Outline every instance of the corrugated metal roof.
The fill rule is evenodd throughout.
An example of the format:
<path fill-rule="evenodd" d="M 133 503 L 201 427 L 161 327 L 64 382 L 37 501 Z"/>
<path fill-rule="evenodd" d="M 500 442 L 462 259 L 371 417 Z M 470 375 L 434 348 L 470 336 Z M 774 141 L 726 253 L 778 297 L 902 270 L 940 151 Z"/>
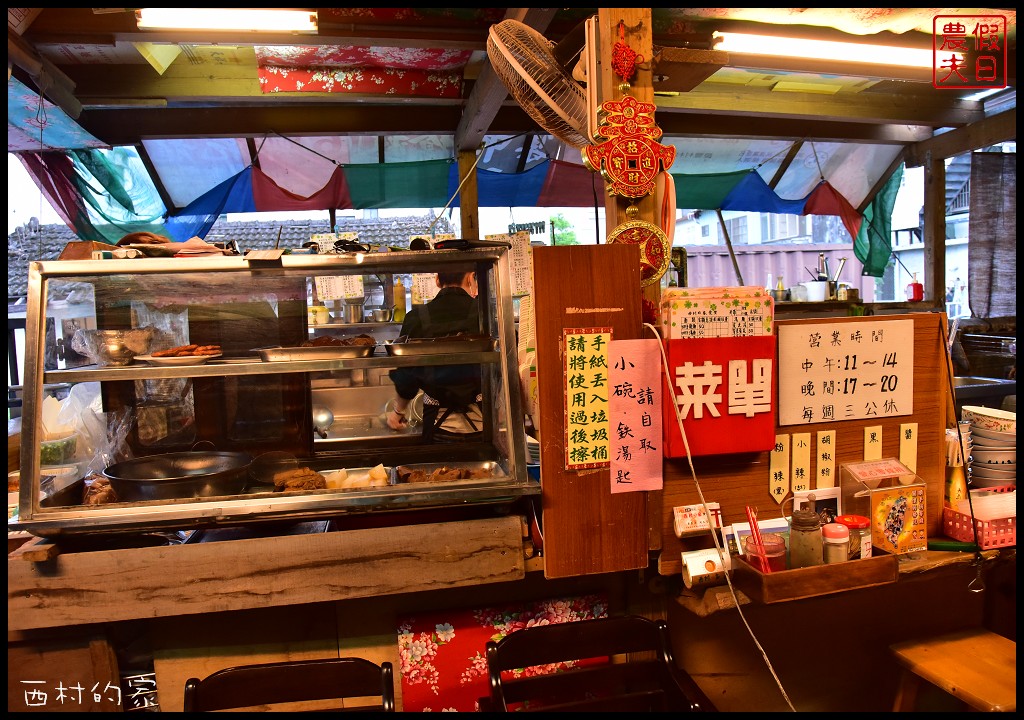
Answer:
<path fill-rule="evenodd" d="M 782 276 L 785 289 L 812 279 L 810 271 L 817 269 L 819 253 L 824 253 L 830 272 L 834 275 L 842 259 L 847 258 L 839 280 L 859 289 L 862 302 L 874 302 L 875 277 L 862 275 L 863 266 L 854 255 L 852 244 L 804 245 L 753 245 L 733 246 L 742 279 L 738 278 L 727 247 L 714 245 L 684 246 L 687 254 L 687 267 L 686 284 L 691 287 L 711 287 L 745 285 L 750 286 L 766 286 L 769 274 L 773 277 L 772 287 L 775 288 L 778 276 Z"/>

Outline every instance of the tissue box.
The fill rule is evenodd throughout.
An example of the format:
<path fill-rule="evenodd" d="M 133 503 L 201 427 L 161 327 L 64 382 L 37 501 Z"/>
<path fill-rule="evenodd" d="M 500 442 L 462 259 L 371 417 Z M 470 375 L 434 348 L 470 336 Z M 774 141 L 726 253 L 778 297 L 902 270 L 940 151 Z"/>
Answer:
<path fill-rule="evenodd" d="M 893 457 L 880 460 L 841 464 L 840 471 L 843 512 L 849 514 L 861 514 L 870 518 L 873 548 L 893 555 L 927 550 L 926 493 L 926 482 Z"/>

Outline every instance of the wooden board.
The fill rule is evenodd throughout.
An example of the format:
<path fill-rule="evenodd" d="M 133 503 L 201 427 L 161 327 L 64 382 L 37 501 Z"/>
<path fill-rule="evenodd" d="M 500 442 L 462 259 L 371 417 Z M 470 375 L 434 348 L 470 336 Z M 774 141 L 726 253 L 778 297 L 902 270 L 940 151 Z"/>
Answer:
<path fill-rule="evenodd" d="M 898 577 L 898 561 L 895 555 L 881 555 L 876 557 L 765 574 L 743 560 L 734 559 L 732 579 L 735 585 L 754 601 L 768 604 L 801 599 L 895 582 Z"/>
<path fill-rule="evenodd" d="M 776 427 L 776 434 L 810 433 L 813 439 L 818 431 L 832 430 L 836 432 L 835 465 L 837 473 L 841 464 L 863 460 L 863 429 L 870 425 L 881 425 L 883 436 L 882 456 L 900 458 L 900 424 L 918 423 L 917 474 L 926 481 L 927 528 L 930 538 L 942 535 L 942 495 L 945 476 L 945 431 L 949 404 L 948 375 L 941 330 L 947 318 L 943 313 L 915 313 L 899 315 L 776 320 L 776 331 L 780 325 L 801 324 L 876 322 L 883 319 L 912 319 L 914 323 L 914 414 L 875 420 L 857 420 L 794 426 Z M 694 469 L 706 500 L 721 503 L 724 525 L 746 521 L 745 506 L 754 505 L 760 519 L 777 518 L 784 514 L 769 492 L 769 452 L 732 455 L 694 458 Z M 665 477 L 661 513 L 661 552 L 658 565 L 660 575 L 676 575 L 682 572 L 681 551 L 712 547 L 712 539 L 707 535 L 680 540 L 673 533 L 672 507 L 696 503 L 700 500 L 687 459 L 665 460 Z M 810 475 L 815 477 L 814 453 Z M 786 502 L 786 515 L 791 510 Z"/>
<path fill-rule="evenodd" d="M 124 708 L 124 699 L 121 691 L 117 660 L 110 644 L 102 633 L 93 632 L 85 635 L 70 635 L 60 632 L 58 637 L 13 641 L 8 639 L 8 712 L 121 712 Z M 62 701 L 60 686 L 65 688 Z"/>
<path fill-rule="evenodd" d="M 336 635 L 334 605 L 316 604 L 295 608 L 268 608 L 264 610 L 233 613 L 230 617 L 220 614 L 159 619 L 151 623 L 154 666 L 161 712 L 182 712 L 185 681 L 193 677 L 204 678 L 214 672 L 231 666 L 340 657 Z M 289 705 L 290 710 L 303 711 L 318 708 L 316 701 Z"/>
<path fill-rule="evenodd" d="M 597 468 L 570 472 L 565 470 L 565 414 L 562 345 L 563 328 L 611 327 L 613 340 L 641 338 L 641 288 L 639 247 L 635 245 L 537 247 L 533 249 L 542 481 L 545 577 L 554 578 L 648 567 L 647 492 L 610 493 L 610 468 Z"/>
<path fill-rule="evenodd" d="M 69 553 L 42 564 L 8 559 L 8 631 L 143 618 L 173 616 L 384 595 L 522 579 L 525 575 L 521 517 L 510 517 L 277 537 L 139 549 Z"/>

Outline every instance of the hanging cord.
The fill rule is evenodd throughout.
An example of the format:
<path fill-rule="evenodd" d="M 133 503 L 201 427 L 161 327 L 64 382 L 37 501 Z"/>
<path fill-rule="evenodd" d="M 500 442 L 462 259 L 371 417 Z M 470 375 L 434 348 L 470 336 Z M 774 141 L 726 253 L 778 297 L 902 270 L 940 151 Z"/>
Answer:
<path fill-rule="evenodd" d="M 812 141 L 810 144 L 815 160 L 818 170 L 821 181 L 826 181 L 820 164 L 820 160 L 817 154 L 815 146 Z"/>
<path fill-rule="evenodd" d="M 968 586 L 968 591 L 977 593 L 985 591 L 985 584 L 982 576 L 984 560 L 978 539 L 977 523 L 974 514 L 971 490 L 968 484 L 966 493 L 971 520 L 971 524 L 975 548 L 974 555 L 975 577 Z M 953 383 L 953 366 L 950 351 L 951 339 L 946 335 L 947 329 L 944 323 L 939 322 L 939 328 L 947 370 L 947 379 L 950 396 L 955 408 L 955 387 Z M 954 420 L 959 448 L 964 448 L 959 420 L 954 413 Z M 966 467 L 968 458 L 963 459 Z"/>
<path fill-rule="evenodd" d="M 776 683 L 786 703 L 794 713 L 796 710 L 769 659 L 766 652 L 754 633 L 745 616 L 728 570 L 724 574 L 738 613 L 751 638 L 761 654 L 766 666 Z M 706 517 L 710 518 L 714 517 L 708 506 L 694 468 L 686 434 L 683 427 L 682 420 L 678 403 L 673 400 L 672 404 L 677 425 L 686 453 L 687 460 L 691 475 Z M 650 330 L 659 343 L 662 365 L 667 383 L 671 389 L 673 382 L 663 343 L 657 329 L 649 323 L 643 323 L 643 327 Z M 710 533 L 719 556 L 722 568 L 726 567 L 725 557 L 728 551 L 724 548 L 714 527 L 710 527 Z"/>
<path fill-rule="evenodd" d="M 451 197 L 428 228 L 427 232 L 432 233 L 436 224 L 445 210 L 447 210 L 454 200 L 459 194 L 462 188 L 468 180 L 474 173 L 479 163 L 483 157 L 483 151 L 491 147 L 505 143 L 522 136 L 530 134 L 529 132 L 524 132 L 480 147 L 473 165 L 462 180 Z"/>
<path fill-rule="evenodd" d="M 43 153 L 45 149 L 44 140 L 44 130 L 48 123 L 48 120 L 43 93 L 46 88 L 40 87 L 37 96 L 36 121 L 39 129 L 39 152 Z M 43 258 L 43 233 L 37 230 L 36 234 L 37 244 L 36 257 Z M 38 218 L 41 226 L 43 214 L 43 194 L 41 190 L 39 196 Z M 49 88 L 49 82 L 45 83 Z"/>

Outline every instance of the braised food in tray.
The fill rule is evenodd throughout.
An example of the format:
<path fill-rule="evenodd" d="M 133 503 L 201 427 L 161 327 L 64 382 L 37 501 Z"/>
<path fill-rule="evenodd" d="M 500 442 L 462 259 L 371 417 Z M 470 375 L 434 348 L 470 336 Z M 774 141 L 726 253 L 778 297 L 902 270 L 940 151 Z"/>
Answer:
<path fill-rule="evenodd" d="M 389 355 L 449 354 L 494 351 L 495 340 L 488 335 L 477 333 L 459 332 L 459 333 L 432 338 L 412 338 L 405 336 L 401 336 L 385 347 Z"/>
<path fill-rule="evenodd" d="M 371 335 L 363 334 L 349 338 L 339 338 L 327 335 L 318 337 L 304 342 L 299 346 L 291 347 L 262 348 L 257 351 L 265 362 L 272 362 L 302 360 L 313 360 L 347 358 L 362 358 L 372 356 L 376 348 L 376 340 Z"/>
<path fill-rule="evenodd" d="M 323 489 L 327 487 L 325 476 L 308 467 L 300 467 L 281 471 L 274 474 L 273 479 L 276 491 L 297 491 Z"/>
<path fill-rule="evenodd" d="M 366 334 L 362 334 L 349 338 L 339 338 L 328 335 L 320 336 L 302 343 L 299 347 L 357 347 L 376 346 L 376 341 L 373 336 Z"/>
<path fill-rule="evenodd" d="M 495 476 L 493 469 L 488 467 L 479 468 L 451 467 L 443 465 L 433 469 L 417 468 L 405 466 L 396 466 L 395 471 L 397 483 L 439 483 L 473 479 L 489 479 Z"/>

